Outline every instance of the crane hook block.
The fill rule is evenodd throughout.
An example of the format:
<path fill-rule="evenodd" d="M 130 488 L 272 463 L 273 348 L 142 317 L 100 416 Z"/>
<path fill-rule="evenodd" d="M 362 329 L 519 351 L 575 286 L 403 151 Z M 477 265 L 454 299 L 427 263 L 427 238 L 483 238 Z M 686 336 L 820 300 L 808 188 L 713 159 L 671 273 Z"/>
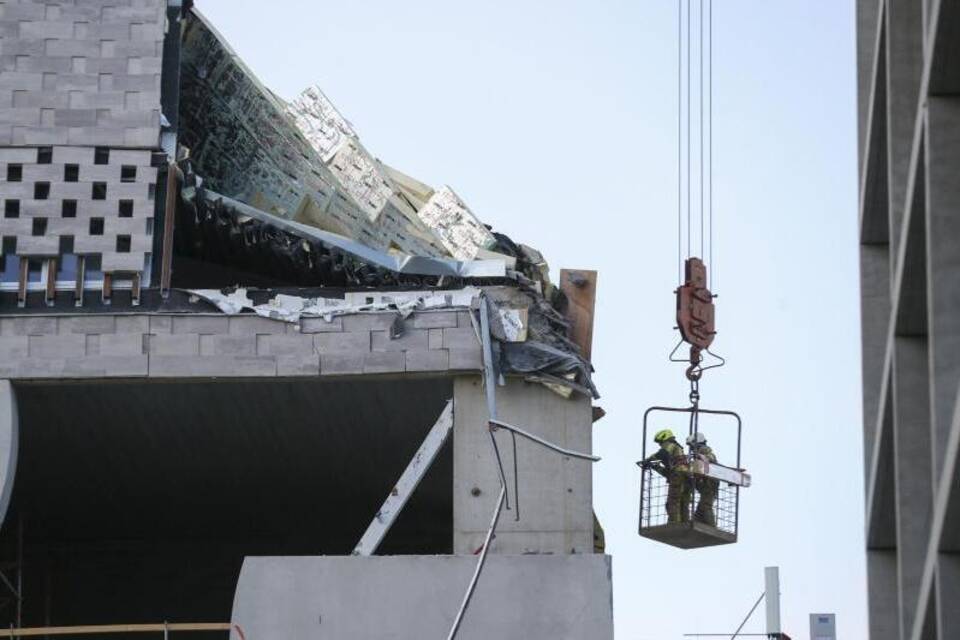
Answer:
<path fill-rule="evenodd" d="M 685 261 L 685 283 L 676 290 L 677 300 L 677 324 L 683 340 L 698 350 L 705 350 L 712 344 L 715 334 L 715 314 L 713 296 L 707 287 L 707 269 L 702 260 L 692 256 Z"/>

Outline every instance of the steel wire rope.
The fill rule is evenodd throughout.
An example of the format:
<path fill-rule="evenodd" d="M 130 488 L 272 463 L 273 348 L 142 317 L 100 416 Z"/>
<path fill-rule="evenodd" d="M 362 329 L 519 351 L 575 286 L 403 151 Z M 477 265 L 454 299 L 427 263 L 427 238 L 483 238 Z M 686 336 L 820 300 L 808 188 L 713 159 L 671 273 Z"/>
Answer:
<path fill-rule="evenodd" d="M 689 258 L 691 253 L 691 179 L 691 102 L 691 12 L 691 1 L 687 0 L 687 10 L 686 69 L 687 121 L 686 144 L 686 182 L 687 244 L 687 253 L 685 257 Z"/>
<path fill-rule="evenodd" d="M 683 103 L 682 92 L 682 49 L 683 41 L 682 34 L 683 0 L 677 0 L 678 15 L 677 20 L 677 95 L 678 99 L 677 106 L 677 215 L 678 247 L 677 254 L 678 276 L 678 284 L 683 285 L 682 217 L 683 197 L 682 198 L 683 182 L 682 163 L 683 159 L 682 146 L 683 139 L 682 132 L 682 107 Z"/>
<path fill-rule="evenodd" d="M 700 256 L 702 260 L 705 256 L 704 247 L 704 133 L 704 92 L 703 55 L 704 51 L 703 24 L 703 0 L 699 0 L 699 12 L 698 16 L 699 34 L 698 52 L 699 56 L 699 69 L 698 73 L 699 89 L 698 93 L 699 103 L 699 182 L 698 189 L 700 204 L 699 214 L 700 222 Z"/>
<path fill-rule="evenodd" d="M 707 25 L 707 32 L 709 40 L 709 47 L 707 51 L 707 86 L 709 98 L 709 110 L 707 114 L 707 121 L 709 128 L 709 156 L 706 161 L 709 169 L 709 178 L 707 184 L 708 195 L 707 200 L 707 210 L 709 218 L 710 240 L 710 269 L 707 273 L 707 287 L 709 288 L 717 282 L 717 271 L 716 264 L 713 260 L 713 0 L 707 0 L 707 10 L 708 14 Z"/>

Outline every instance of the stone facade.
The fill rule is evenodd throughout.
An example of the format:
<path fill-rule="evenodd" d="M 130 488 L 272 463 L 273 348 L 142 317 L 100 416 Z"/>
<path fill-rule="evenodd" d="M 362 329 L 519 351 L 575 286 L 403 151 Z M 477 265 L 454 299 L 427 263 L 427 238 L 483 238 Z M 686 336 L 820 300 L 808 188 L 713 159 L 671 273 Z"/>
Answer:
<path fill-rule="evenodd" d="M 158 142 L 160 115 L 160 79 L 166 3 L 158 0 L 124 0 L 68 2 L 4 2 L 0 9 L 0 145 L 70 145 L 156 148 Z"/>
<path fill-rule="evenodd" d="M 0 317 L 0 379 L 116 377 L 180 378 L 185 377 L 249 377 L 326 376 L 425 372 L 474 371 L 482 369 L 481 347 L 466 311 L 425 311 L 413 314 L 404 321 L 404 335 L 392 340 L 388 334 L 396 313 L 369 313 L 335 317 L 331 323 L 321 319 L 304 319 L 299 326 L 250 315 L 228 316 L 221 314 L 108 314 L 56 315 L 7 315 Z"/>
<path fill-rule="evenodd" d="M 88 264 L 87 279 L 93 280 L 99 272 L 143 272 L 152 250 L 157 168 L 151 166 L 151 152 L 143 150 L 55 146 L 51 147 L 16 147 L 0 148 L 0 191 L 3 197 L 4 210 L 0 223 L 0 236 L 7 240 L 4 251 L 26 258 L 58 258 L 59 280 L 72 280 L 76 274 L 77 257 L 93 258 L 100 263 Z"/>
<path fill-rule="evenodd" d="M 0 3 L 0 198 L 3 208 L 0 221 L 4 258 L 1 281 L 10 286 L 24 276 L 30 288 L 41 288 L 54 279 L 71 288 L 79 275 L 92 287 L 107 274 L 141 274 L 147 270 L 152 250 L 156 172 L 150 153 L 159 145 L 161 73 L 166 4 L 158 0 L 121 0 L 77 2 L 49 2 L 37 1 Z"/>

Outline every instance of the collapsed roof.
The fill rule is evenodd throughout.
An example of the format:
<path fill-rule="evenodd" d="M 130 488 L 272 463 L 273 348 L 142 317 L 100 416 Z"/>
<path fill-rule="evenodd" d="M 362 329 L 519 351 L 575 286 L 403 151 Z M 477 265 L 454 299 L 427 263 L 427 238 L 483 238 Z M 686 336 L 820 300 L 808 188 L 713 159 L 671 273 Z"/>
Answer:
<path fill-rule="evenodd" d="M 486 227 L 448 185 L 434 188 L 380 161 L 365 148 L 353 127 L 319 88 L 309 87 L 289 103 L 265 87 L 196 9 L 188 13 L 182 28 L 179 114 L 179 190 L 176 209 L 175 254 L 202 265 L 221 264 L 239 276 L 234 284 L 251 284 L 239 274 L 254 274 L 268 282 L 320 288 L 472 291 L 469 296 L 447 296 L 447 304 L 474 306 L 479 293 L 493 302 L 493 326 L 500 328 L 494 355 L 500 370 L 526 375 L 566 394 L 573 390 L 595 395 L 590 379 L 591 367 L 567 336 L 569 324 L 559 311 L 563 295 L 550 284 L 548 268 L 540 253 Z M 351 309 L 343 293 L 277 297 L 267 305 L 252 304 L 245 289 L 195 291 L 227 313 L 251 312 L 294 322 L 302 315 L 325 315 Z M 391 306 L 402 313 L 409 310 L 396 301 Z M 424 304 L 425 298 L 414 296 L 412 304 Z M 519 319 L 519 331 L 506 326 Z M 329 297 L 342 299 L 330 307 Z"/>
<path fill-rule="evenodd" d="M 433 188 L 383 164 L 364 147 L 353 128 L 318 87 L 310 87 L 288 103 L 263 86 L 204 18 L 194 9 L 183 30 L 180 124 L 180 143 L 188 148 L 197 173 L 203 176 L 210 189 L 280 217 L 349 237 L 372 248 L 415 255 L 469 260 L 493 256 L 487 252 L 496 245 L 496 239 L 449 186 Z"/>

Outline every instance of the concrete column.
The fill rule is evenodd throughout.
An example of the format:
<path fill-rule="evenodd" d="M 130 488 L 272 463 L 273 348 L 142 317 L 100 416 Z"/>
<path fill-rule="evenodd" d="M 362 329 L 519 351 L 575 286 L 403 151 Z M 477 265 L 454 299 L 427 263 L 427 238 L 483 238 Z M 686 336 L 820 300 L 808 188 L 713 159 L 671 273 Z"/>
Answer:
<path fill-rule="evenodd" d="M 907 639 L 913 624 L 929 536 L 931 519 L 932 497 L 929 425 L 929 405 L 927 365 L 927 338 L 922 336 L 912 337 L 896 336 L 894 348 L 894 455 L 897 511 L 896 515 L 898 558 L 898 579 L 902 637 Z"/>
<path fill-rule="evenodd" d="M 18 416 L 15 391 L 10 381 L 6 379 L 0 379 L 0 524 L 2 524 L 10 504 L 17 464 L 18 446 Z"/>
<path fill-rule="evenodd" d="M 957 178 L 957 170 L 960 165 L 960 98 L 931 98 L 928 103 L 926 149 L 926 229 L 928 328 L 930 338 L 931 416 L 933 459 L 932 477 L 935 485 L 939 478 L 960 377 L 960 360 L 955 355 L 960 352 L 960 262 L 960 182 Z"/>
<path fill-rule="evenodd" d="M 500 429 L 496 436 L 507 480 L 511 510 L 502 513 L 491 553 L 593 553 L 592 471 L 590 462 L 567 458 L 522 438 L 517 437 L 517 462 L 519 482 L 519 506 L 514 491 L 512 443 L 509 432 Z M 481 546 L 488 527 L 500 486 L 498 469 L 487 426 L 488 415 L 481 376 L 461 376 L 454 382 L 454 554 L 471 554 Z M 591 451 L 592 425 L 590 399 L 577 394 L 567 400 L 541 385 L 510 378 L 506 386 L 496 388 L 499 418 L 568 449 L 586 452 Z M 516 520 L 518 505 L 520 520 Z"/>
<path fill-rule="evenodd" d="M 911 149 L 914 135 L 916 111 L 919 101 L 919 91 L 923 58 L 922 43 L 922 8 L 919 0 L 886 0 L 886 37 L 888 164 L 888 171 L 890 207 L 890 228 L 892 255 L 896 255 L 904 212 Z"/>
<path fill-rule="evenodd" d="M 960 554 L 954 553 L 940 553 L 938 559 L 938 566 L 935 586 L 938 605 L 937 628 L 938 638 L 943 640 L 960 637 L 960 607 L 955 606 L 960 600 Z"/>
<path fill-rule="evenodd" d="M 889 330 L 890 306 L 890 285 L 889 244 L 877 245 L 861 245 L 860 261 L 862 338 L 863 415 L 865 438 L 864 442 L 865 472 L 869 473 L 869 466 L 875 446 L 876 428 L 884 366 L 886 339 Z"/>
<path fill-rule="evenodd" d="M 858 151 L 862 154 L 865 142 L 866 126 L 870 106 L 869 102 L 873 79 L 872 73 L 876 54 L 876 38 L 879 14 L 879 0 L 857 0 L 856 14 L 857 28 L 858 103 L 859 141 Z M 880 95 L 877 99 L 882 100 L 886 97 Z M 861 172 L 863 164 L 863 158 L 861 158 Z"/>
<path fill-rule="evenodd" d="M 897 571 L 897 554 L 895 549 L 889 550 L 867 550 L 868 598 L 868 612 L 870 640 L 900 640 L 900 625 L 898 604 Z"/>

